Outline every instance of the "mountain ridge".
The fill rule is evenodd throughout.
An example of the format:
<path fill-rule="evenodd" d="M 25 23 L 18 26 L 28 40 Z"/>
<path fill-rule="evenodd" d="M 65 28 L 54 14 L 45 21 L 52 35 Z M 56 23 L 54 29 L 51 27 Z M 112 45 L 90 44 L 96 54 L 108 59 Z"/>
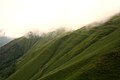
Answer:
<path fill-rule="evenodd" d="M 111 19 L 104 23 L 93 27 L 87 28 L 89 27 L 84 27 L 72 32 L 68 33 L 64 33 L 64 31 L 60 30 L 60 34 L 59 32 L 55 34 L 54 33 L 56 32 L 53 32 L 45 36 L 44 36 L 37 38 L 36 42 L 29 48 L 27 50 L 23 55 L 16 59 L 14 72 L 4 80 L 107 80 L 105 79 L 114 80 L 119 80 L 120 78 L 120 51 L 120 16 L 118 15 L 111 18 Z M 25 42 L 23 41 L 25 40 L 21 41 L 19 42 Z M 34 38 L 33 40 L 32 40 L 34 43 Z M 20 40 L 21 38 L 17 39 Z M 26 47 L 22 48 L 25 49 Z M 20 45 L 23 46 L 23 45 L 24 44 Z M 13 41 L 14 42 L 17 40 Z"/>

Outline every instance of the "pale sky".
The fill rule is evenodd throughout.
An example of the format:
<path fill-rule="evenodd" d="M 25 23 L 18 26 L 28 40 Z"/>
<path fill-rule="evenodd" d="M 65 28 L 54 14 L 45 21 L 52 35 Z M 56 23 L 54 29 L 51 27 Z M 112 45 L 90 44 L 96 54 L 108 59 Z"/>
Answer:
<path fill-rule="evenodd" d="M 36 31 L 47 32 L 60 27 L 66 27 L 70 29 L 76 29 L 81 27 L 87 24 L 97 21 L 101 21 L 119 12 L 120 12 L 120 0 L 0 0 L 0 30 L 1 30 L 5 31 L 6 35 L 6 36 L 15 37 L 19 37 L 26 33 L 27 32 L 32 30 Z"/>

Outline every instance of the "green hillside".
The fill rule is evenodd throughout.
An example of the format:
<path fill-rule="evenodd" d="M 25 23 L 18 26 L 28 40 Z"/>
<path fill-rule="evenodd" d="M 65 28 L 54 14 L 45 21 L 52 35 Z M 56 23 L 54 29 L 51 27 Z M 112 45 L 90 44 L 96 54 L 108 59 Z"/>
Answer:
<path fill-rule="evenodd" d="M 37 37 L 31 38 L 33 37 L 25 38 L 27 37 L 23 37 L 16 39 L 5 45 L 0 48 L 0 77 L 2 78 L 6 78 L 7 77 L 15 71 L 15 68 L 16 60 L 19 58 L 29 50 L 35 43 L 39 38 Z"/>
<path fill-rule="evenodd" d="M 62 34 L 61 36 L 62 30 L 59 34 L 55 35 L 54 32 L 48 35 L 41 36 L 31 47 L 32 48 L 26 47 L 21 47 L 25 50 L 23 56 L 17 58 L 14 64 L 14 73 L 9 76 L 6 80 L 120 80 L 120 15 L 116 15 L 118 16 L 115 16 L 105 23 L 91 28 L 89 27 L 84 27 L 70 33 Z M 19 43 L 23 46 L 27 44 L 23 43 L 20 43 L 26 41 L 21 38 L 17 39 L 19 40 L 23 40 L 24 41 L 16 42 L 17 45 Z M 20 48 L 17 48 L 17 53 L 14 54 L 18 55 L 22 52 L 19 53 Z M 9 49 L 5 48 L 2 49 L 6 49 L 8 50 L 4 50 L 9 52 Z M 11 42 L 15 42 L 17 40 L 15 40 Z M 5 46 L 9 48 L 7 45 Z M 11 45 L 11 43 L 8 44 Z"/>

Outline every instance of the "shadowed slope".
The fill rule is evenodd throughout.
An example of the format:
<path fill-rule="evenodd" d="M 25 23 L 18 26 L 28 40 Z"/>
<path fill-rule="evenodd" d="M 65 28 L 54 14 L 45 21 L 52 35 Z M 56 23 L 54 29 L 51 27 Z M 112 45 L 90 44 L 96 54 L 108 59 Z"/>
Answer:
<path fill-rule="evenodd" d="M 35 44 L 38 39 L 39 38 L 30 38 L 22 37 L 17 39 L 16 39 L 7 44 L 0 48 L 0 76 L 3 77 L 7 77 L 12 73 L 14 72 L 16 63 L 16 60 L 19 58 L 25 53 Z"/>

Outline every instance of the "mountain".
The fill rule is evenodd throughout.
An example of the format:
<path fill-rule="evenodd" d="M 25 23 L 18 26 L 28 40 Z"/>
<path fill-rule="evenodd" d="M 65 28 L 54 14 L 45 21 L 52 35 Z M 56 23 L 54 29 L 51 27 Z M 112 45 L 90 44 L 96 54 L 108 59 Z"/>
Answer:
<path fill-rule="evenodd" d="M 37 37 L 33 37 L 25 38 L 27 37 L 22 37 L 17 39 L 16 39 L 5 45 L 0 48 L 0 77 L 3 78 L 7 77 L 12 73 L 14 72 L 16 60 L 19 58 L 31 48 L 39 38 Z"/>
<path fill-rule="evenodd" d="M 111 19 L 104 23 L 93 27 L 83 27 L 75 31 L 68 33 L 60 35 L 60 33 L 57 35 L 54 34 L 54 32 L 48 35 L 45 35 L 40 37 L 35 41 L 32 37 L 34 44 L 31 45 L 33 46 L 28 46 L 28 41 L 26 41 L 26 38 L 19 38 L 15 40 L 14 40 L 1 48 L 2 53 L 0 53 L 0 56 L 3 55 L 6 57 L 10 57 L 8 58 L 4 58 L 3 56 L 3 63 L 7 66 L 10 62 L 15 64 L 11 67 L 15 69 L 14 70 L 11 74 L 7 76 L 5 80 L 120 80 L 120 15 L 118 15 L 111 18 Z M 11 70 L 10 66 L 6 67 L 5 67 L 1 68 L 2 72 L 7 72 L 10 67 L 10 71 Z M 2 67 L 4 65 L 2 64 L 1 64 Z M 1 56 L 0 59 L 2 59 Z M 3 78 L 3 76 L 0 77 Z"/>
<path fill-rule="evenodd" d="M 6 44 L 12 40 L 11 38 L 4 36 L 0 36 L 0 47 Z"/>

